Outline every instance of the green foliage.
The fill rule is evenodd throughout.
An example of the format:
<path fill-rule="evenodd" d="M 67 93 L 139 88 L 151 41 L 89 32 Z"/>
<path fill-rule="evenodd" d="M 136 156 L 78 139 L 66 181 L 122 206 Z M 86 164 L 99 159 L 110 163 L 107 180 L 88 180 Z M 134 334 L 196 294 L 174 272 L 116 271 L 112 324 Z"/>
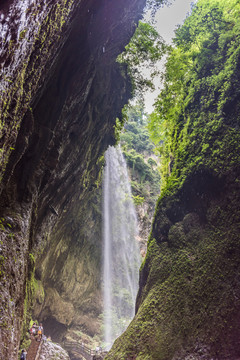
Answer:
<path fill-rule="evenodd" d="M 240 266 L 239 218 L 240 214 L 239 195 L 240 135 L 239 131 L 240 87 L 240 2 L 236 0 L 199 0 L 194 6 L 191 15 L 176 33 L 175 44 L 169 52 L 164 79 L 164 86 L 156 103 L 156 109 L 149 119 L 149 129 L 158 153 L 161 157 L 161 170 L 163 186 L 161 197 L 158 201 L 147 254 L 141 268 L 140 289 L 138 296 L 138 312 L 126 332 L 116 341 L 107 358 L 121 359 L 125 358 L 166 360 L 190 357 L 199 359 L 202 343 L 207 347 L 206 358 L 216 358 L 223 354 L 229 354 L 230 359 L 237 357 L 238 348 L 235 344 L 235 334 L 239 332 L 238 310 L 239 306 L 239 283 L 236 279 Z"/>
<path fill-rule="evenodd" d="M 116 121 L 114 127 L 114 135 L 117 143 L 119 142 L 122 129 L 124 125 L 124 120 L 121 121 L 119 118 L 116 118 Z"/>
<path fill-rule="evenodd" d="M 200 217 L 195 213 L 189 213 L 180 220 L 170 227 L 167 241 L 162 242 L 153 236 L 150 237 L 147 254 L 141 269 L 141 274 L 143 281 L 139 295 L 141 305 L 133 321 L 125 333 L 115 343 L 109 357 L 115 359 L 128 358 L 129 352 L 137 359 L 144 359 L 169 360 L 173 358 L 186 358 L 182 356 L 176 356 L 176 351 L 183 347 L 192 349 L 196 348 L 196 339 L 204 344 L 208 344 L 211 351 L 209 358 L 214 358 L 220 353 L 225 353 L 222 349 L 226 346 L 234 347 L 228 337 L 231 331 L 239 328 L 238 321 L 233 314 L 237 315 L 239 299 L 236 294 L 240 287 L 235 277 L 240 267 L 239 253 L 240 249 L 239 235 L 239 218 L 240 214 L 239 199 L 239 187 L 234 180 L 233 174 L 225 198 L 221 197 L 212 202 L 206 212 L 206 218 L 203 225 Z M 158 212 L 158 228 L 165 222 L 166 212 L 173 217 L 176 210 L 175 203 L 179 203 L 180 199 L 179 195 L 161 199 L 160 209 L 164 209 L 162 213 Z M 190 188 L 186 187 L 182 192 L 186 194 Z M 197 193 L 198 185 L 195 190 Z"/>
<path fill-rule="evenodd" d="M 163 192 L 175 186 L 177 180 L 180 185 L 191 169 L 207 163 L 215 170 L 219 165 L 219 159 L 224 156 L 225 148 L 228 144 L 230 133 L 237 143 L 239 137 L 236 129 L 239 123 L 239 118 L 231 118 L 231 124 L 226 123 L 225 116 L 226 112 L 240 95 L 239 78 L 240 37 L 239 32 L 240 25 L 239 21 L 240 11 L 239 1 L 221 0 L 214 0 L 210 2 L 203 0 L 199 0 L 193 8 L 192 14 L 188 17 L 183 26 L 177 29 L 173 47 L 169 51 L 164 78 L 164 86 L 156 103 L 156 109 L 149 119 L 149 129 L 152 139 L 157 147 L 157 152 L 161 157 L 161 172 Z M 211 151 L 217 137 L 221 143 L 220 147 Z M 232 128 L 226 126 L 231 125 Z"/>
<path fill-rule="evenodd" d="M 121 55 L 124 60 L 128 62 L 132 61 L 131 62 L 133 66 L 138 66 L 144 62 L 149 60 L 153 63 L 161 58 L 162 53 L 164 48 L 164 43 L 161 41 L 158 33 L 150 24 L 144 23 L 140 21 L 135 33 L 130 42 L 125 48 L 126 52 Z"/>
<path fill-rule="evenodd" d="M 29 257 L 32 268 L 35 264 L 35 258 L 33 254 L 31 253 L 29 253 Z"/>
<path fill-rule="evenodd" d="M 132 196 L 134 203 L 137 207 L 137 205 L 142 205 L 143 204 L 145 199 L 143 199 L 145 198 L 138 195 L 134 196 Z"/>
<path fill-rule="evenodd" d="M 156 198 L 159 194 L 160 189 L 160 177 L 156 161 L 152 158 L 154 146 L 149 137 L 149 133 L 147 129 L 147 123 L 146 116 L 142 103 L 137 103 L 136 105 L 125 108 L 124 113 L 125 123 L 124 130 L 121 134 L 120 139 L 122 149 L 127 162 L 128 167 L 131 171 L 131 176 L 132 180 L 131 183 L 133 195 L 136 204 L 140 205 L 143 202 L 147 202 L 154 206 Z"/>
<path fill-rule="evenodd" d="M 154 88 L 153 84 L 151 80 L 156 73 L 155 63 L 162 58 L 166 51 L 167 47 L 163 40 L 155 29 L 149 23 L 144 23 L 140 21 L 136 30 L 129 44 L 125 47 L 125 51 L 119 55 L 118 60 L 119 63 L 126 63 L 128 67 L 128 72 L 132 80 L 133 88 L 134 92 L 140 96 L 142 91 L 147 88 Z M 145 65 L 150 71 L 150 79 L 143 75 L 141 69 Z"/>
<path fill-rule="evenodd" d="M 37 300 L 39 304 L 43 303 L 45 295 L 42 283 L 35 278 L 35 256 L 31 253 L 29 253 L 29 269 L 30 269 L 26 283 L 26 288 L 25 293 L 26 295 L 24 301 L 24 309 L 22 325 L 22 335 L 21 340 L 22 346 L 27 348 L 30 343 L 29 340 L 29 335 L 27 330 L 30 328 L 33 322 L 32 317 L 32 310 L 34 302 Z"/>
<path fill-rule="evenodd" d="M 4 221 L 5 219 L 4 218 L 0 218 L 0 228 L 1 230 L 5 230 Z"/>
<path fill-rule="evenodd" d="M 19 63 L 18 70 L 13 77 L 7 79 L 4 75 L 1 79 L 2 87 L 3 88 L 0 100 L 0 137 L 3 139 L 0 146 L 0 182 L 1 182 L 11 153 L 14 149 L 16 139 L 20 126 L 23 114 L 25 114 L 30 103 L 36 91 L 37 86 L 45 69 L 46 65 L 51 58 L 53 44 L 59 41 L 61 33 L 66 19 L 72 8 L 73 0 L 59 0 L 50 13 L 46 15 L 40 26 L 36 26 L 37 32 L 31 34 L 31 47 L 25 60 Z M 19 41 L 14 40 L 10 40 L 8 46 L 8 61 L 13 62 L 12 57 L 19 47 L 19 42 L 26 42 L 27 29 L 23 29 L 19 35 Z M 36 17 L 38 4 L 37 3 L 32 6 L 35 7 L 36 13 L 32 13 L 33 8 L 29 9 L 29 15 Z"/>
<path fill-rule="evenodd" d="M 27 31 L 27 29 L 25 29 L 21 31 L 19 35 L 19 39 L 20 41 L 24 39 Z"/>
<path fill-rule="evenodd" d="M 146 163 L 145 162 L 143 156 L 138 153 L 133 149 L 128 152 L 124 151 L 124 154 L 126 158 L 127 162 L 127 164 L 134 170 L 132 171 L 137 171 L 140 176 L 141 180 L 143 181 L 146 179 L 151 179 L 151 175 L 150 170 L 151 170 L 148 164 Z"/>

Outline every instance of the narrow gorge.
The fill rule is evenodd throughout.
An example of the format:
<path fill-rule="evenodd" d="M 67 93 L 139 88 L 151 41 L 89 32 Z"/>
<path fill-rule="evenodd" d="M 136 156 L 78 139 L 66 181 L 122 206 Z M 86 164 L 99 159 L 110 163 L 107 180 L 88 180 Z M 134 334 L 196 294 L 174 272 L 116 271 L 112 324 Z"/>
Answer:
<path fill-rule="evenodd" d="M 240 5 L 238 0 L 197 0 L 183 25 L 178 27 L 172 45 L 157 42 L 155 32 L 142 23 L 139 34 L 130 42 L 144 11 L 146 0 L 2 0 L 0 4 L 0 294 L 0 360 L 18 360 L 22 349 L 30 345 L 28 330 L 34 320 L 42 322 L 45 334 L 68 351 L 71 360 L 83 359 L 68 344 L 84 344 L 90 348 L 102 343 L 104 308 L 108 300 L 102 293 L 103 276 L 102 184 L 105 163 L 104 152 L 120 138 L 124 156 L 129 167 L 134 201 L 137 205 L 141 230 L 140 250 L 126 250 L 137 255 L 135 269 L 140 267 L 134 317 L 122 335 L 110 329 L 110 343 L 119 335 L 104 359 L 117 360 L 240 360 L 240 130 Z M 153 112 L 149 117 L 136 109 L 128 116 L 121 112 L 137 87 L 145 83 L 131 67 L 148 54 L 158 60 L 156 49 L 159 45 L 166 56 L 165 72 L 156 76 L 163 84 Z M 65 351 L 57 344 L 50 342 L 52 355 L 44 347 L 40 359 L 69 358 Z M 125 308 L 129 305 L 130 290 L 119 284 L 112 291 L 121 293 Z M 121 273 L 121 245 L 112 256 Z M 157 11 L 163 1 L 148 0 L 148 6 Z M 123 209 L 115 211 L 132 211 L 127 199 L 120 198 Z M 145 149 L 146 127 L 154 144 Z M 115 205 L 120 190 L 107 191 Z M 119 133 L 127 116 L 129 121 L 125 126 L 128 133 Z M 128 52 L 127 61 L 118 61 L 124 50 Z M 115 300 L 116 312 L 121 313 L 119 304 Z M 129 314 L 124 314 L 119 321 L 125 322 Z M 144 258 L 140 266 L 140 252 Z"/>

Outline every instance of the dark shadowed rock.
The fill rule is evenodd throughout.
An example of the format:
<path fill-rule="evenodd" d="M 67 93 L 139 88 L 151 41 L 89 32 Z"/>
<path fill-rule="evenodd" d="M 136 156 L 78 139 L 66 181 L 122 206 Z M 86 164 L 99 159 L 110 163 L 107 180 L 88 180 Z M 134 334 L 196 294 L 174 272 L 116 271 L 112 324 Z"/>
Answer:
<path fill-rule="evenodd" d="M 55 320 L 57 337 L 61 339 L 69 327 L 78 325 L 80 329 L 92 335 L 100 329 L 96 320 L 101 307 L 99 303 L 100 281 L 99 269 L 101 244 L 98 226 L 101 217 L 94 209 L 94 202 L 98 201 L 93 193 L 98 184 L 98 175 L 103 163 L 98 160 L 108 145 L 114 143 L 114 125 L 116 117 L 121 117 L 121 109 L 130 95 L 131 86 L 124 69 L 115 62 L 116 58 L 130 39 L 144 5 L 144 1 L 74 1 L 70 0 L 33 2 L 12 0 L 1 2 L 1 99 L 0 103 L 1 121 L 1 201 L 0 205 L 1 221 L 1 315 L 0 352 L 4 358 L 16 359 L 21 332 L 26 330 L 34 297 L 36 297 L 35 315 L 45 321 L 51 318 Z M 89 195 L 93 200 L 89 207 Z M 33 278 L 35 269 L 37 279 Z"/>

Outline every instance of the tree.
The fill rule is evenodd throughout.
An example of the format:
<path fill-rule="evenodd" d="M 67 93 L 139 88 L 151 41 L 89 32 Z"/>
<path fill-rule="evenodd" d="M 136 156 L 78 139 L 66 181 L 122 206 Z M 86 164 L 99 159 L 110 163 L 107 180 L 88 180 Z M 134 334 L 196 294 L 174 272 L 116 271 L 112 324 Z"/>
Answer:
<path fill-rule="evenodd" d="M 204 163 L 204 155 L 211 147 L 216 135 L 225 124 L 226 120 L 225 114 L 229 105 L 239 96 L 240 90 L 236 85 L 239 79 L 240 49 L 239 21 L 240 15 L 240 4 L 238 0 L 199 0 L 193 8 L 192 13 L 186 20 L 182 27 L 177 28 L 174 44 L 168 51 L 168 56 L 164 78 L 164 85 L 156 103 L 155 111 L 149 118 L 149 131 L 162 159 L 161 177 L 164 184 L 171 186 L 176 183 L 177 178 L 181 181 L 190 167 L 198 166 Z M 213 158 L 212 164 L 216 163 L 219 152 L 211 153 Z M 184 166 L 187 158 L 188 166 Z M 236 123 L 237 119 L 231 120 Z"/>
<path fill-rule="evenodd" d="M 136 30 L 129 44 L 125 47 L 125 51 L 119 55 L 118 60 L 119 63 L 126 63 L 128 67 L 128 72 L 132 80 L 134 94 L 140 95 L 144 89 L 149 88 L 154 88 L 153 84 L 151 80 L 156 73 L 157 70 L 155 65 L 158 60 L 160 60 L 167 50 L 167 46 L 164 41 L 158 33 L 154 28 L 154 27 L 147 23 L 144 23 L 140 21 Z M 145 75 L 147 74 L 143 70 L 146 65 L 150 72 L 150 78 Z"/>
<path fill-rule="evenodd" d="M 143 200 L 153 206 L 155 205 L 156 198 L 159 194 L 160 188 L 160 178 L 158 164 L 152 159 L 154 146 L 149 137 L 149 133 L 147 127 L 147 115 L 144 111 L 143 103 L 139 102 L 134 105 L 128 106 L 124 111 L 125 123 L 124 130 L 120 136 L 120 140 L 122 149 L 127 162 L 128 168 L 130 169 L 132 181 L 132 190 L 136 205 L 142 204 Z"/>

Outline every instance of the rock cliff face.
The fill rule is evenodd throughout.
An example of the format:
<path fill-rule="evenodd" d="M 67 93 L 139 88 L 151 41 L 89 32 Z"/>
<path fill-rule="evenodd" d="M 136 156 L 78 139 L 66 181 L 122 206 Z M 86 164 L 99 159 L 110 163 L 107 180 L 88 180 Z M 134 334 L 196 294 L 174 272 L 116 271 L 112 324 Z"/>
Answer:
<path fill-rule="evenodd" d="M 98 185 L 103 153 L 108 145 L 114 143 L 114 123 L 130 93 L 130 85 L 124 69 L 120 69 L 115 60 L 133 33 L 135 24 L 144 5 L 144 0 L 92 0 L 30 1 L 5 0 L 1 2 L 1 85 L 0 122 L 1 141 L 0 264 L 1 312 L 0 353 L 3 359 L 17 359 L 21 334 L 25 332 L 34 306 L 34 316 L 43 321 L 45 329 L 56 340 L 73 339 L 84 333 L 94 336 L 99 330 L 98 316 L 101 312 L 100 291 L 100 222 Z M 217 91 L 210 111 L 198 103 L 200 98 L 205 96 L 205 90 L 198 89 L 197 95 L 188 106 L 189 114 L 185 136 L 192 136 L 186 146 L 176 138 L 186 151 L 174 171 L 184 175 L 170 191 L 162 195 L 158 202 L 146 257 L 141 269 L 136 315 L 125 334 L 117 339 L 107 359 L 148 359 L 155 360 L 192 359 L 237 360 L 240 356 L 240 273 L 239 217 L 240 213 L 239 164 L 240 143 L 239 126 L 239 54 L 235 51 L 236 72 L 226 88 L 230 93 L 220 113 L 217 104 Z M 203 145 L 201 131 L 207 124 L 207 130 Z"/>
<path fill-rule="evenodd" d="M 191 175 L 175 196 L 167 196 L 158 203 L 146 260 L 141 270 L 140 281 L 140 288 L 137 301 L 137 314 L 124 335 L 116 341 L 107 359 L 135 358 L 140 359 L 179 359 L 215 359 L 229 359 L 235 360 L 239 358 L 239 337 L 240 333 L 239 318 L 240 311 L 239 256 L 240 251 L 239 238 L 239 184 L 236 180 L 240 177 L 238 166 L 232 173 L 220 178 L 203 170 Z"/>
<path fill-rule="evenodd" d="M 146 257 L 140 271 L 140 287 L 137 299 L 136 315 L 126 331 L 115 343 L 106 359 L 197 360 L 238 360 L 240 356 L 240 280 L 240 238 L 239 234 L 240 198 L 240 134 L 239 130 L 240 88 L 240 79 L 239 4 L 234 3 L 199 1 L 182 28 L 178 30 L 175 41 L 175 47 L 170 54 L 166 65 L 165 88 L 161 94 L 155 116 L 159 113 L 159 123 L 165 120 L 171 135 L 164 138 L 166 144 L 162 177 L 162 192 L 157 204 Z M 218 24 L 226 24 L 216 31 L 216 23 L 208 20 L 212 15 L 212 10 L 219 14 Z M 230 19 L 224 23 L 224 13 L 237 16 Z M 200 38 L 204 39 L 197 55 L 195 50 Z M 189 65 L 191 59 L 193 66 L 190 70 Z M 190 33 L 196 35 L 193 40 Z M 180 91 L 175 91 L 178 84 Z M 227 39 L 226 43 L 221 41 Z"/>
<path fill-rule="evenodd" d="M 98 160 L 108 145 L 114 143 L 114 123 L 130 93 L 130 85 L 124 71 L 116 64 L 115 59 L 129 41 L 145 2 L 133 0 L 127 2 L 123 0 L 78 1 L 68 0 L 56 1 L 6 0 L 0 4 L 1 18 L 1 101 L 0 105 L 1 121 L 1 188 L 0 223 L 1 241 L 0 245 L 1 315 L 0 352 L 3 358 L 16 359 L 21 333 L 26 328 L 33 299 L 36 295 L 39 306 L 35 306 L 35 315 L 44 320 L 46 328 L 55 328 L 55 338 L 61 340 L 69 327 L 76 326 L 92 335 L 99 329 L 95 320 L 100 312 L 99 297 L 100 234 L 93 230 L 93 225 L 100 217 L 93 204 L 98 200 L 93 190 L 98 186 L 98 176 L 102 163 Z M 91 207 L 87 202 L 92 197 Z M 36 280 L 33 274 L 36 268 Z"/>

